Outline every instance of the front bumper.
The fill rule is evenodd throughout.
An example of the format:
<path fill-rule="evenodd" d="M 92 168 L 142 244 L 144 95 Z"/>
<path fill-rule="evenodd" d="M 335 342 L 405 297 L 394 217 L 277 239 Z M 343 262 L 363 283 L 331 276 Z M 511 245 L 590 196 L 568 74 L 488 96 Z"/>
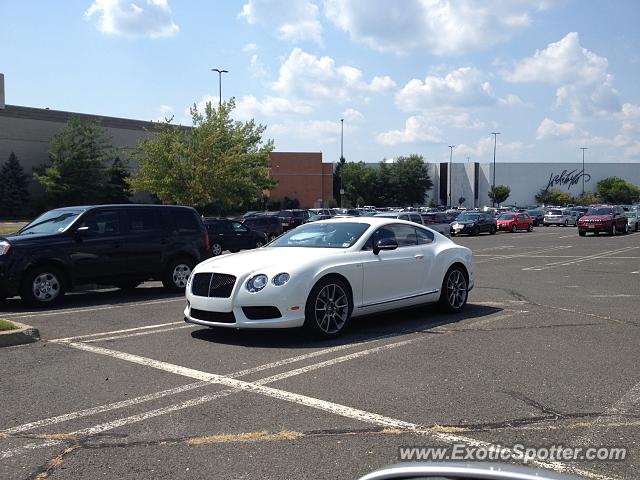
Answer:
<path fill-rule="evenodd" d="M 244 287 L 248 275 L 237 278 L 230 296 L 226 298 L 193 295 L 190 285 L 186 293 L 187 305 L 184 311 L 184 318 L 185 322 L 204 326 L 241 329 L 272 329 L 301 327 L 305 319 L 304 311 L 308 293 L 307 284 L 293 280 L 283 286 L 277 287 L 270 282 L 262 291 L 255 293 L 249 293 Z M 262 316 L 258 320 L 254 314 L 249 318 L 243 308 L 255 308 L 262 307 L 277 308 L 279 315 L 274 317 Z"/>
<path fill-rule="evenodd" d="M 451 226 L 451 233 L 456 235 L 461 234 L 469 234 L 473 233 L 476 227 L 476 225 L 463 224 L 459 224 L 455 225 L 455 224 Z"/>
<path fill-rule="evenodd" d="M 602 232 L 610 232 L 612 228 L 612 224 L 597 224 L 589 223 L 591 224 L 578 225 L 579 231 L 599 233 Z"/>
<path fill-rule="evenodd" d="M 505 223 L 498 223 L 497 225 L 497 229 L 501 231 L 510 231 L 512 228 L 513 224 Z"/>

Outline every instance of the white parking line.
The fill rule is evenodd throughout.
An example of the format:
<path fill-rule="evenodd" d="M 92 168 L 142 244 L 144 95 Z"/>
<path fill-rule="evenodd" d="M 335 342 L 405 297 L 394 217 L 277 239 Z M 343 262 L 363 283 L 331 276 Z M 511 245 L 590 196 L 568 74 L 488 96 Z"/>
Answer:
<path fill-rule="evenodd" d="M 179 326 L 156 330 L 125 334 L 121 335 L 117 335 L 106 337 L 102 337 L 85 340 L 84 339 L 84 343 L 92 343 L 127 338 L 135 337 L 153 334 L 160 333 L 189 328 L 198 327 L 195 325 L 183 325 Z"/>
<path fill-rule="evenodd" d="M 48 340 L 48 342 L 53 343 L 58 343 L 78 340 L 85 341 L 82 339 L 87 339 L 97 337 L 133 332 L 137 332 L 143 330 L 153 329 L 175 325 L 181 325 L 185 323 L 182 321 L 175 321 L 166 323 L 136 327 L 126 329 L 114 330 L 105 332 L 101 332 L 89 334 L 70 337 L 60 338 Z"/>
<path fill-rule="evenodd" d="M 395 428 L 417 433 L 429 437 L 433 440 L 448 443 L 461 443 L 480 448 L 496 448 L 491 443 L 460 435 L 438 432 L 421 425 L 397 419 L 316 398 L 241 380 L 158 361 L 148 358 L 117 351 L 80 343 L 67 343 L 71 347 L 123 360 L 199 380 L 206 381 L 226 386 L 232 390 L 249 392 L 312 408 L 347 418 L 388 428 Z M 560 472 L 577 474 L 587 478 L 600 479 L 609 479 L 610 477 L 584 470 L 559 462 L 552 462 L 535 460 L 530 463 L 536 466 Z M 84 434 L 97 433 L 96 427 L 80 431 Z M 227 392 L 223 391 L 215 395 L 219 395 Z"/>
<path fill-rule="evenodd" d="M 580 258 L 568 261 L 561 261 L 549 263 L 544 265 L 527 267 L 526 267 L 521 270 L 528 271 L 539 271 L 548 269 L 553 268 L 559 266 L 566 266 L 596 259 L 609 257 L 609 256 L 639 248 L 638 246 L 629 246 L 613 250 L 605 251 L 599 253 L 581 257 Z"/>
<path fill-rule="evenodd" d="M 80 313 L 116 309 L 130 307 L 134 307 L 179 302 L 185 302 L 184 298 L 181 298 L 165 300 L 151 301 L 117 304 L 113 304 L 96 307 L 72 309 L 57 310 L 46 312 L 38 311 L 24 312 L 18 313 L 18 312 L 3 314 L 3 317 L 20 318 L 29 318 Z"/>
<path fill-rule="evenodd" d="M 546 247 L 548 248 L 533 250 L 534 251 L 525 252 L 514 254 L 500 255 L 496 255 L 491 258 L 485 260 L 476 262 L 478 264 L 486 263 L 490 261 L 499 260 L 504 260 L 508 259 L 526 257 L 530 255 L 542 254 L 545 253 L 550 252 L 567 249 L 573 247 L 569 245 L 561 245 L 563 246 Z"/>

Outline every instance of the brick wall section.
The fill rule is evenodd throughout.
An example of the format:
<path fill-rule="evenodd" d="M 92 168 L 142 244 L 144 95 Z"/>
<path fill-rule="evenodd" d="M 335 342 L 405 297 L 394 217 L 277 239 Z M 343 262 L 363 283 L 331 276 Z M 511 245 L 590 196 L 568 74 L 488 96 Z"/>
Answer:
<path fill-rule="evenodd" d="M 270 191 L 270 198 L 278 200 L 282 200 L 285 196 L 298 199 L 302 208 L 312 208 L 321 206 L 333 196 L 332 179 L 332 164 L 322 164 L 322 152 L 307 153 L 303 152 L 271 152 L 270 156 L 271 166 L 270 176 L 278 182 L 278 186 Z"/>

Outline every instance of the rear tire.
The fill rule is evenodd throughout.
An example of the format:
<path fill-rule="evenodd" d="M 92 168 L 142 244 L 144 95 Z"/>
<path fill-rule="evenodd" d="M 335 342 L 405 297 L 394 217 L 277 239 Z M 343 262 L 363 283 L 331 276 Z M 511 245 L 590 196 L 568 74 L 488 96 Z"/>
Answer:
<path fill-rule="evenodd" d="M 264 242 L 263 242 L 259 240 L 259 241 L 256 242 L 255 247 L 256 248 L 260 248 L 264 246 Z"/>
<path fill-rule="evenodd" d="M 56 267 L 44 265 L 31 269 L 25 276 L 21 290 L 21 297 L 25 302 L 34 307 L 43 308 L 56 305 L 61 301 L 65 294 L 66 290 L 66 282 L 65 277 L 62 271 Z"/>
<path fill-rule="evenodd" d="M 349 323 L 353 307 L 349 286 L 342 279 L 332 276 L 321 279 L 312 289 L 305 305 L 305 320 L 303 329 L 307 335 L 316 338 L 331 338 L 340 335 L 346 328 Z"/>
<path fill-rule="evenodd" d="M 492 226 L 489 231 L 490 235 L 492 235 L 496 234 L 497 228 L 494 226 Z"/>
<path fill-rule="evenodd" d="M 511 229 L 512 234 L 513 233 L 517 233 L 517 226 L 515 225 L 513 225 Z"/>
<path fill-rule="evenodd" d="M 466 304 L 468 297 L 468 282 L 466 274 L 462 267 L 458 265 L 453 265 L 447 272 L 444 277 L 439 302 L 439 308 L 445 312 L 454 313 L 461 311 Z"/>
<path fill-rule="evenodd" d="M 171 261 L 167 266 L 162 282 L 165 288 L 174 292 L 181 292 L 185 290 L 188 279 L 194 267 L 194 261 L 187 257 L 180 257 Z"/>
<path fill-rule="evenodd" d="M 270 236 L 269 234 L 268 241 L 270 242 L 276 239 L 279 236 L 276 234 L 271 234 Z"/>

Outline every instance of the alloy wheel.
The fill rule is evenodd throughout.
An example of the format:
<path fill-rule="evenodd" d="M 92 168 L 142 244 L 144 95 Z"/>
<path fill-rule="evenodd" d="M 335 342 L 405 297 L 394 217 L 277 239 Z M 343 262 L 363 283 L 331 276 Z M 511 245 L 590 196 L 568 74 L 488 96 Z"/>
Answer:
<path fill-rule="evenodd" d="M 218 243 L 214 243 L 211 247 L 211 252 L 213 256 L 217 256 L 221 254 L 222 252 L 222 246 Z"/>
<path fill-rule="evenodd" d="M 172 276 L 173 281 L 176 287 L 182 289 L 186 288 L 187 282 L 189 277 L 191 273 L 191 268 L 189 265 L 182 263 L 176 265 L 173 271 Z"/>
<path fill-rule="evenodd" d="M 467 282 L 463 273 L 458 269 L 454 269 L 449 273 L 446 284 L 446 293 L 449 304 L 453 309 L 458 310 L 464 305 L 467 297 Z"/>
<path fill-rule="evenodd" d="M 38 302 L 47 303 L 51 302 L 59 296 L 61 289 L 61 282 L 55 274 L 48 272 L 43 272 L 35 277 L 32 283 L 32 291 L 35 298 Z"/>
<path fill-rule="evenodd" d="M 323 287 L 317 294 L 314 307 L 316 323 L 320 330 L 326 334 L 333 334 L 339 331 L 344 327 L 349 315 L 349 297 L 343 288 L 339 284 L 330 283 Z"/>

